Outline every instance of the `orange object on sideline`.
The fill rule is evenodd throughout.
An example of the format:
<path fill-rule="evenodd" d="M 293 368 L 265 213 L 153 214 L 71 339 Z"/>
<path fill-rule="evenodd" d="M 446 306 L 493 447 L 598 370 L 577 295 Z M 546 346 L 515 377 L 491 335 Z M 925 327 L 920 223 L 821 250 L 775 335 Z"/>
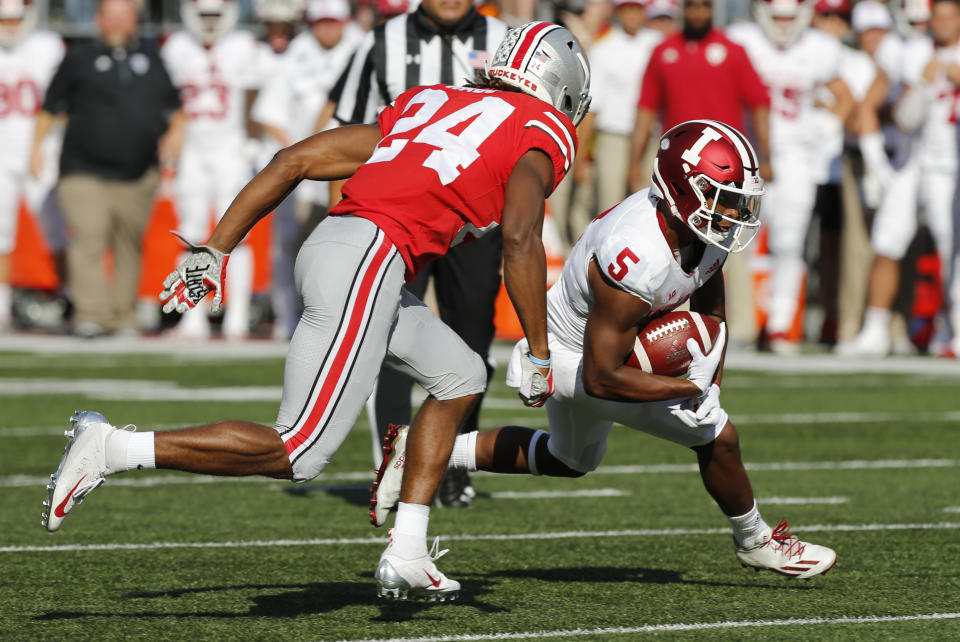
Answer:
<path fill-rule="evenodd" d="M 754 311 L 757 328 L 764 328 L 768 319 L 770 291 L 771 263 L 768 246 L 768 236 L 766 228 L 762 228 L 755 241 L 756 249 L 750 259 L 750 270 L 753 279 L 754 297 Z M 799 342 L 803 340 L 803 335 L 807 279 L 806 271 L 804 273 L 799 291 L 795 314 L 792 324 L 787 333 L 787 339 L 792 342 Z"/>
<path fill-rule="evenodd" d="M 13 287 L 26 289 L 55 290 L 59 284 L 52 257 L 36 218 L 30 212 L 25 203 L 21 200 L 18 210 L 18 220 L 17 233 L 11 257 L 11 271 L 10 280 Z"/>

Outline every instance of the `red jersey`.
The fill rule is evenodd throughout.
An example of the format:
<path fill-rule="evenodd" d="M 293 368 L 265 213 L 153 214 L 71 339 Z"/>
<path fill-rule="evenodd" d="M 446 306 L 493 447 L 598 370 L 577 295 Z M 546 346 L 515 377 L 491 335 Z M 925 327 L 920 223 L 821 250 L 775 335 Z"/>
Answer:
<path fill-rule="evenodd" d="M 712 29 L 702 40 L 686 40 L 681 32 L 669 37 L 654 49 L 643 77 L 638 106 L 662 115 L 663 130 L 685 121 L 704 118 L 723 122 L 743 131 L 743 107 L 754 108 L 771 104 L 765 86 L 750 62 L 744 48 L 728 39 L 720 30 Z"/>
<path fill-rule="evenodd" d="M 570 119 L 541 99 L 515 92 L 438 85 L 414 88 L 401 94 L 377 119 L 384 136 L 371 157 L 343 186 L 343 200 L 330 211 L 331 215 L 348 214 L 369 219 L 385 232 L 405 260 L 409 280 L 427 263 L 445 254 L 452 247 L 471 240 L 500 225 L 507 182 L 517 161 L 529 150 L 538 149 L 550 157 L 555 171 L 554 188 L 572 166 L 577 144 L 576 131 Z"/>

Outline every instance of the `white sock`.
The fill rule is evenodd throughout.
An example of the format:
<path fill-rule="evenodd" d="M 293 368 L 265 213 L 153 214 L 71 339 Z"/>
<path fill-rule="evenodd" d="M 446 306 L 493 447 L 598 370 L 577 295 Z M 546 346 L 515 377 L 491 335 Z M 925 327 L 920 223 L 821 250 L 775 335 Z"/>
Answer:
<path fill-rule="evenodd" d="M 427 555 L 426 539 L 429 520 L 430 507 L 426 505 L 399 502 L 395 524 L 391 532 L 391 547 L 396 555 L 405 560 L 413 559 Z"/>
<path fill-rule="evenodd" d="M 154 432 L 133 432 L 125 430 L 115 430 L 106 441 L 106 449 L 105 458 L 107 467 L 114 473 L 138 469 L 151 469 L 156 468 L 155 459 Z"/>
<path fill-rule="evenodd" d="M 734 537 L 741 547 L 746 548 L 751 548 L 759 543 L 760 536 L 769 528 L 759 513 L 756 503 L 755 501 L 752 509 L 744 515 L 731 517 L 727 517 L 733 531 Z"/>
<path fill-rule="evenodd" d="M 12 286 L 8 283 L 2 283 L 0 286 L 0 324 L 4 324 L 10 321 L 12 317 Z"/>
<path fill-rule="evenodd" d="M 889 309 L 873 307 L 868 307 L 865 312 L 863 327 L 864 331 L 874 328 L 882 329 L 888 331 L 891 321 L 891 312 Z"/>
<path fill-rule="evenodd" d="M 459 434 L 456 439 L 448 464 L 448 468 L 453 469 L 461 469 L 473 472 L 477 470 L 476 461 L 476 444 L 478 435 L 478 431 L 472 431 L 468 433 Z"/>

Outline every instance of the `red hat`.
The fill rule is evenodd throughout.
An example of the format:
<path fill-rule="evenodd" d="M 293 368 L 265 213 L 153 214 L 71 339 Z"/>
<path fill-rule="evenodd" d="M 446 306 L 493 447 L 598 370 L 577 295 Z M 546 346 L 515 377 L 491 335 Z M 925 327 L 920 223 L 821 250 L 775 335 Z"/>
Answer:
<path fill-rule="evenodd" d="M 815 5 L 815 12 L 819 14 L 835 13 L 849 17 L 852 11 L 851 3 L 847 0 L 818 0 Z"/>

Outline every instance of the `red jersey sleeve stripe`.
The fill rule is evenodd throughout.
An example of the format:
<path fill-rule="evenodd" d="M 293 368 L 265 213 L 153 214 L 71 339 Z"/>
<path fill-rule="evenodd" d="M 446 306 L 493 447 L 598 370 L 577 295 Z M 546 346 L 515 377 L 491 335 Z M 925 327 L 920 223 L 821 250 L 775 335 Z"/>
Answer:
<path fill-rule="evenodd" d="M 542 31 L 543 35 L 559 26 L 546 22 L 541 22 L 532 26 L 520 40 L 520 44 L 515 50 L 515 54 L 510 65 L 513 69 L 521 70 L 528 53 L 533 47 L 534 42 L 538 41 L 538 36 Z"/>
<path fill-rule="evenodd" d="M 557 145 L 564 159 L 564 170 L 565 172 L 569 170 L 571 159 L 567 147 L 558 135 L 546 124 L 538 120 L 530 120 L 525 125 L 525 127 L 535 127 L 540 129 L 547 133 L 554 141 Z"/>

